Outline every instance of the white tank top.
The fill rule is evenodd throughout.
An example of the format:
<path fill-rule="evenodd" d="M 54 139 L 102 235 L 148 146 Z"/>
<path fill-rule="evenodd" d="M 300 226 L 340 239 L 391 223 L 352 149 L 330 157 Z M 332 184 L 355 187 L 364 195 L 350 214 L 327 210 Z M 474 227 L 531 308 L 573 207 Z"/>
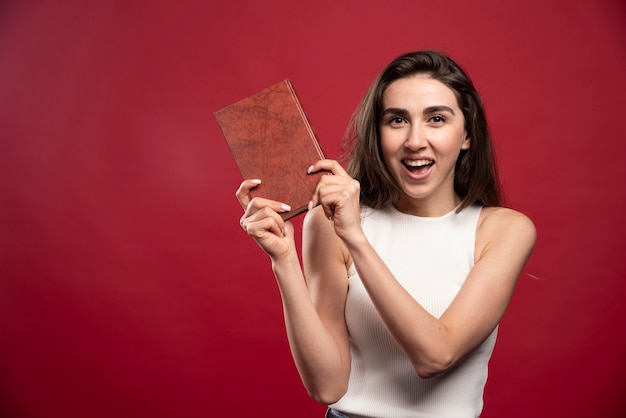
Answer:
<path fill-rule="evenodd" d="M 487 367 L 496 339 L 497 327 L 482 344 L 459 364 L 442 374 L 429 379 L 420 379 L 406 355 L 388 332 L 371 301 L 353 265 L 349 272 L 349 285 L 345 313 L 349 333 L 352 364 L 347 393 L 331 407 L 351 417 L 402 418 L 414 417 L 443 418 L 474 418 L 480 415 L 483 405 L 483 392 L 487 377 Z M 369 241 L 397 279 L 418 302 L 434 316 L 440 317 L 458 293 L 474 263 L 475 234 L 481 207 L 472 205 L 457 214 L 453 211 L 441 217 L 422 218 L 401 213 L 390 205 L 380 210 L 364 209 L 362 215 L 362 226 Z"/>

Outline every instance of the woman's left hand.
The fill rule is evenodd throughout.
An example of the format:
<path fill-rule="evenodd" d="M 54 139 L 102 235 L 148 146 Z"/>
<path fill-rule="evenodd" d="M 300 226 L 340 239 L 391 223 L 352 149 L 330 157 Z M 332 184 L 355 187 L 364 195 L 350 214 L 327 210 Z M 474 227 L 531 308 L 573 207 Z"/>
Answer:
<path fill-rule="evenodd" d="M 318 205 L 322 206 L 325 216 L 334 223 L 335 232 L 344 242 L 347 238 L 356 236 L 361 231 L 360 226 L 360 183 L 351 177 L 337 161 L 326 159 L 317 162 L 309 168 L 309 174 L 317 171 L 324 170 L 333 173 L 322 176 L 318 183 L 309 205 L 310 209 Z"/>

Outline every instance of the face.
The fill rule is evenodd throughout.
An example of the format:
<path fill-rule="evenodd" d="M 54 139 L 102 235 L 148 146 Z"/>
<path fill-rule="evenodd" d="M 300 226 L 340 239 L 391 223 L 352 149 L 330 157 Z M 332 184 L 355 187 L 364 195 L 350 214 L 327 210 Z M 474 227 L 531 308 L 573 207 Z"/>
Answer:
<path fill-rule="evenodd" d="M 455 164 L 461 150 L 469 149 L 470 141 L 466 134 L 464 117 L 453 91 L 442 83 L 423 74 L 419 74 L 397 80 L 390 84 L 385 91 L 382 98 L 383 111 L 380 126 L 382 152 L 385 164 L 402 191 L 400 200 L 395 205 L 400 211 L 424 216 L 440 216 L 452 210 L 461 201 L 454 191 L 454 180 Z"/>

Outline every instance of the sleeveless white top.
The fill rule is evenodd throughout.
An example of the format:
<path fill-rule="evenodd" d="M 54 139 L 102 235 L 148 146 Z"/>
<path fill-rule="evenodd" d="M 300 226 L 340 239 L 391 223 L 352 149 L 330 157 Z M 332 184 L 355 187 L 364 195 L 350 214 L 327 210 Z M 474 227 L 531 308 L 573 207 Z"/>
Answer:
<path fill-rule="evenodd" d="M 387 330 L 370 299 L 353 265 L 349 272 L 349 285 L 345 313 L 349 333 L 352 363 L 347 393 L 331 407 L 351 417 L 365 417 L 388 418 L 397 417 L 450 418 L 479 417 L 483 406 L 483 391 L 487 379 L 488 363 L 496 341 L 497 327 L 479 347 L 453 368 L 430 379 L 420 379 L 406 355 Z M 481 207 L 472 205 L 458 213 L 453 211 L 441 217 L 423 218 L 401 213 L 390 205 L 380 210 L 364 209 L 362 215 L 362 226 L 369 241 L 396 278 L 419 303 L 434 316 L 440 317 L 455 298 L 473 265 L 476 229 Z"/>

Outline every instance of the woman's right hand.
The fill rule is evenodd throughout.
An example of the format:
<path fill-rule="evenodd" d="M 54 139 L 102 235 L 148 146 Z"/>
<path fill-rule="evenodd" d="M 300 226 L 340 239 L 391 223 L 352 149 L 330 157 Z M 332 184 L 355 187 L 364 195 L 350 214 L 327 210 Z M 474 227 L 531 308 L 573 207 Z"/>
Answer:
<path fill-rule="evenodd" d="M 249 179 L 243 181 L 236 192 L 237 197 L 244 210 L 244 214 L 240 219 L 240 224 L 244 231 L 253 238 L 258 244 L 274 261 L 288 256 L 296 251 L 295 246 L 293 226 L 289 221 L 285 222 L 279 214 L 291 210 L 289 206 L 283 203 L 258 197 L 250 199 L 250 191 L 261 184 L 261 180 L 255 179 Z"/>

